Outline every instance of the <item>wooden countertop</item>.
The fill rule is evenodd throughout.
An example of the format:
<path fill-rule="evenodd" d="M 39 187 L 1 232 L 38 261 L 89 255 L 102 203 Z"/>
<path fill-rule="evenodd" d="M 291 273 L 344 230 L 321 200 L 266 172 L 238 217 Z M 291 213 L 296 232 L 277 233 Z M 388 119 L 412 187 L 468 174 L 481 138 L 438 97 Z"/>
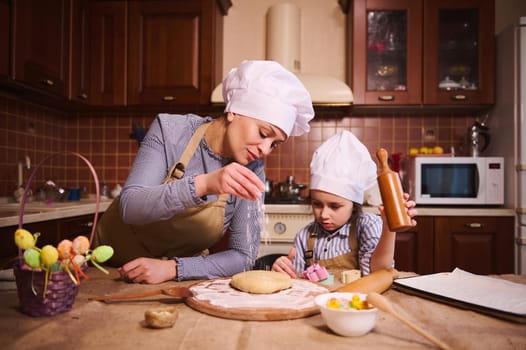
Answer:
<path fill-rule="evenodd" d="M 449 207 L 443 206 L 439 207 L 417 206 L 418 216 L 513 216 L 516 214 L 515 209 L 498 207 L 479 207 L 463 206 Z M 307 204 L 265 204 L 265 212 L 271 214 L 300 214 L 311 215 L 312 213 L 311 206 Z M 375 213 L 379 213 L 377 207 L 363 206 L 364 211 Z"/>
<path fill-rule="evenodd" d="M 320 314 L 305 318 L 283 321 L 241 321 L 211 316 L 192 309 L 185 304 L 164 295 L 141 300 L 107 303 L 88 301 L 89 297 L 111 294 L 136 292 L 192 284 L 196 281 L 168 282 L 156 286 L 125 283 L 117 279 L 116 269 L 110 269 L 110 276 L 105 275 L 91 266 L 88 271 L 90 279 L 83 282 L 71 311 L 51 317 L 32 318 L 18 311 L 19 303 L 15 289 L 0 291 L 0 336 L 4 349 L 135 349 L 202 349 L 219 348 L 224 350 L 233 349 L 355 349 L 434 349 L 433 344 L 413 331 L 390 315 L 380 311 L 376 326 L 373 331 L 362 337 L 342 337 L 334 334 L 326 326 Z M 526 325 L 510 322 L 414 296 L 391 289 L 383 293 L 399 312 L 454 349 L 526 349 Z M 178 313 L 178 318 L 173 328 L 156 330 L 143 327 L 145 310 L 174 305 Z M 506 275 L 501 277 L 526 284 L 526 276 Z"/>
<path fill-rule="evenodd" d="M 27 203 L 23 219 L 25 223 L 39 222 L 78 216 L 93 214 L 95 211 L 95 198 L 89 198 L 78 201 L 58 202 L 51 204 L 46 204 L 42 202 L 33 202 Z M 427 207 L 417 206 L 418 216 L 513 216 L 516 214 L 513 209 L 496 207 L 495 208 L 481 207 Z M 311 206 L 306 204 L 265 204 L 265 212 L 268 214 L 297 214 L 312 215 Z M 5 204 L 0 203 L 0 227 L 5 227 L 18 225 L 19 221 L 18 213 L 19 207 L 18 203 Z M 108 208 L 113 199 L 106 199 L 100 201 L 99 212 L 103 212 Z M 369 212 L 378 213 L 377 207 L 364 207 L 364 210 Z"/>
<path fill-rule="evenodd" d="M 56 202 L 49 205 L 44 202 L 30 202 L 26 204 L 24 212 L 23 221 L 25 223 L 39 222 L 78 216 L 94 214 L 96 206 L 96 200 L 91 198 L 75 201 Z M 19 224 L 19 203 L 0 204 L 0 227 L 7 227 Z M 107 210 L 113 199 L 105 199 L 100 201 L 99 206 L 99 212 L 103 212 Z"/>

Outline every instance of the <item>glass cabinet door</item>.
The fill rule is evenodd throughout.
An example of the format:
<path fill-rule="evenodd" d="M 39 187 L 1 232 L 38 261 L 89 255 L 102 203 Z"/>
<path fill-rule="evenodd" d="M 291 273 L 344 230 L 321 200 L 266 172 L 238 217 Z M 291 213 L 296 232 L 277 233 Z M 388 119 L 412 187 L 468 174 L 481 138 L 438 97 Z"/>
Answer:
<path fill-rule="evenodd" d="M 424 67 L 429 67 L 428 73 L 424 75 L 424 104 L 488 104 L 493 103 L 494 83 L 494 22 L 494 6 L 492 0 L 426 0 L 424 7 Z"/>
<path fill-rule="evenodd" d="M 477 90 L 479 85 L 478 66 L 478 30 L 479 26 L 477 9 L 469 8 L 471 9 L 440 9 L 438 15 L 439 19 L 438 36 L 438 63 L 439 77 L 438 88 L 441 90 Z"/>
<path fill-rule="evenodd" d="M 422 4 L 421 0 L 360 0 L 354 1 L 353 34 L 353 91 L 355 98 L 355 104 L 416 104 L 421 102 L 421 14 Z"/>
<path fill-rule="evenodd" d="M 407 88 L 407 66 L 406 62 L 407 46 L 407 13 L 403 10 L 379 11 L 371 10 L 367 12 L 367 76 L 366 91 L 405 91 Z"/>

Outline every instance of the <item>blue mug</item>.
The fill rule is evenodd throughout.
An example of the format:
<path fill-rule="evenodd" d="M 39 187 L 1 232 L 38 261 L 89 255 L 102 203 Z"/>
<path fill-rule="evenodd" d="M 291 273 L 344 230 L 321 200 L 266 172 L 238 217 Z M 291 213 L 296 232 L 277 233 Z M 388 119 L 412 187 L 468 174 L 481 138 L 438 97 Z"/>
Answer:
<path fill-rule="evenodd" d="M 81 189 L 79 188 L 72 188 L 68 189 L 68 200 L 73 201 L 79 201 L 81 196 Z"/>

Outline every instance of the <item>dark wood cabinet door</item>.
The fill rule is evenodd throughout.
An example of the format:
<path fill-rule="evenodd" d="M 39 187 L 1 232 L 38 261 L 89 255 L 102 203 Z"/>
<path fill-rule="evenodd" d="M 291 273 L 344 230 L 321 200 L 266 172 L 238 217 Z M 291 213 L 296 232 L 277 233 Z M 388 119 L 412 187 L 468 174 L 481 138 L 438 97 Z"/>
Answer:
<path fill-rule="evenodd" d="M 87 96 L 90 105 L 114 106 L 124 106 L 126 102 L 126 62 L 127 58 L 126 49 L 126 20 L 127 2 L 119 1 L 105 1 L 103 2 L 90 2 L 88 10 L 88 49 L 86 55 L 87 66 L 85 71 L 89 80 Z"/>
<path fill-rule="evenodd" d="M 69 218 L 58 220 L 58 228 L 60 239 L 68 239 L 72 240 L 79 235 L 83 235 L 90 238 L 91 233 L 94 223 L 94 215 L 86 215 L 82 216 Z M 99 213 L 98 219 L 100 220 L 102 213 Z"/>
<path fill-rule="evenodd" d="M 433 217 L 425 216 L 417 217 L 417 227 L 404 232 L 400 232 L 396 234 L 395 253 L 395 268 L 401 271 L 411 271 L 420 274 L 429 274 L 434 272 L 433 267 L 434 262 L 433 259 L 434 254 L 433 239 L 434 234 L 433 221 Z"/>
<path fill-rule="evenodd" d="M 170 1 L 129 1 L 128 44 L 128 105 L 208 104 L 210 98 L 217 55 L 216 45 L 217 35 L 223 34 L 215 30 L 217 22 L 222 20 L 214 0 L 174 0 Z"/>
<path fill-rule="evenodd" d="M 18 249 L 14 242 L 14 234 L 18 227 L 19 226 L 11 226 L 0 228 L 0 269 L 10 268 L 12 264 L 15 260 L 18 254 Z M 22 226 L 32 234 L 39 232 L 40 234 L 37 240 L 37 246 L 41 248 L 45 245 L 50 244 L 56 245 L 59 238 L 56 221 L 44 221 L 46 222 L 41 222 L 25 224 Z"/>
<path fill-rule="evenodd" d="M 72 36 L 71 59 L 71 74 L 70 99 L 75 101 L 86 102 L 88 101 L 88 94 L 90 74 L 89 73 L 89 63 L 86 56 L 88 52 L 87 41 L 88 37 L 87 33 L 88 27 L 88 0 L 74 0 L 72 4 Z"/>
<path fill-rule="evenodd" d="M 477 274 L 502 274 L 514 272 L 514 217 L 435 217 L 435 272 L 451 271 L 456 267 Z"/>
<path fill-rule="evenodd" d="M 70 21 L 71 0 L 17 0 L 12 2 L 13 10 L 13 38 L 12 42 L 14 53 L 14 79 L 41 90 L 68 98 L 69 88 Z"/>
<path fill-rule="evenodd" d="M 495 91 L 495 41 L 494 16 L 495 10 L 494 0 L 425 0 L 424 9 L 424 25 L 423 60 L 426 70 L 423 78 L 424 104 L 447 105 L 493 104 Z"/>
<path fill-rule="evenodd" d="M 354 96 L 354 104 L 379 105 L 405 105 L 420 104 L 422 100 L 421 84 L 422 70 L 421 53 L 422 31 L 422 0 L 354 0 L 353 4 L 352 27 L 352 88 Z"/>
<path fill-rule="evenodd" d="M 9 74 L 9 68 L 10 46 L 10 35 L 9 37 L 10 29 L 10 5 L 8 0 L 0 0 L 0 77 L 7 77 Z"/>
<path fill-rule="evenodd" d="M 59 242 L 64 239 L 73 239 L 79 235 L 83 235 L 89 238 L 94 224 L 94 214 L 86 215 L 54 220 L 25 224 L 23 227 L 33 234 L 37 232 L 41 232 L 36 244 L 40 248 L 47 244 L 50 244 L 56 247 Z M 14 242 L 14 234 L 18 226 L 0 227 L 0 269 L 9 267 L 17 256 L 18 250 Z M 98 216 L 99 221 L 103 214 L 101 211 Z"/>

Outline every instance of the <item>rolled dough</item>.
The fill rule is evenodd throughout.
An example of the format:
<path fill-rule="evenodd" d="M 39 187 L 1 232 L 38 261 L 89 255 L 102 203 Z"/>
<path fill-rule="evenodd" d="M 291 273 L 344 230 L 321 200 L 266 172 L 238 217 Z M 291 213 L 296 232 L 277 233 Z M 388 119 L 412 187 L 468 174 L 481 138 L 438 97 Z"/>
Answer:
<path fill-rule="evenodd" d="M 245 292 L 257 294 L 268 294 L 277 292 L 292 287 L 292 279 L 287 274 L 271 271 L 257 270 L 253 270 L 235 274 L 237 275 L 232 276 L 231 283 L 232 287 Z"/>

